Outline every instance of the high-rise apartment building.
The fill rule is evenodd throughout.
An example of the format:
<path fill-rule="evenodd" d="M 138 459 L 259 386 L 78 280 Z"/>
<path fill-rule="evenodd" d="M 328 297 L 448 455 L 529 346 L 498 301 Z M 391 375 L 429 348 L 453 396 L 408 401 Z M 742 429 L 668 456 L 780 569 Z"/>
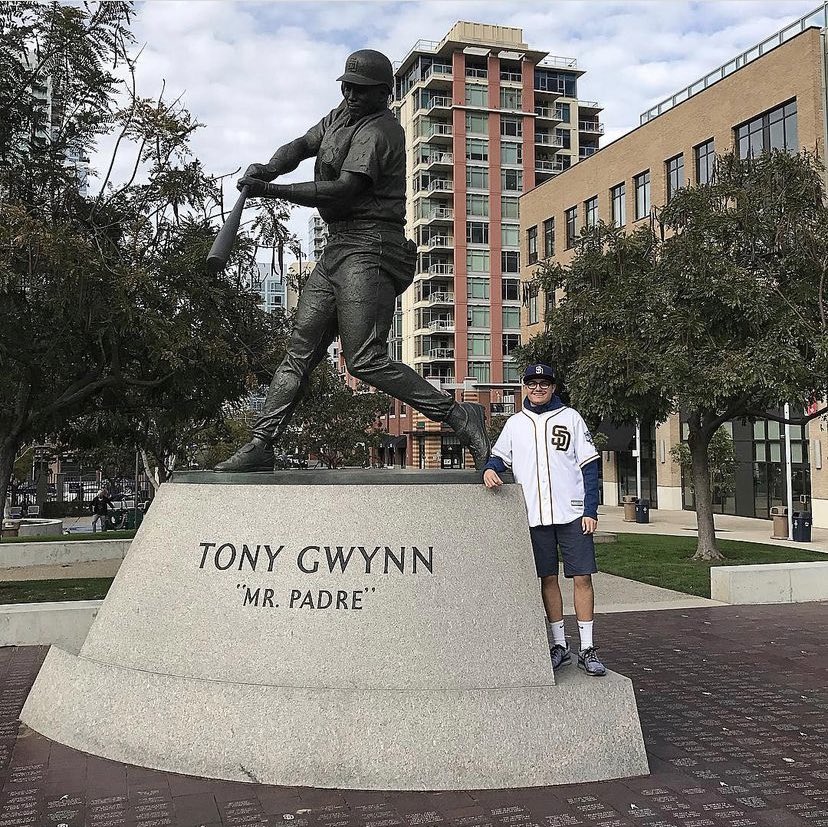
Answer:
<path fill-rule="evenodd" d="M 528 47 L 521 29 L 458 21 L 440 42 L 419 40 L 397 67 L 394 110 L 405 131 L 408 157 L 407 232 L 418 244 L 418 259 L 414 285 L 401 298 L 390 340 L 391 354 L 447 390 L 471 392 L 494 413 L 511 413 L 520 398 L 520 378 L 511 353 L 520 343 L 520 262 L 519 195 L 596 151 L 602 127 L 598 120 L 599 104 L 578 100 L 577 85 L 581 73 L 575 59 L 548 56 L 547 52 Z M 464 459 L 456 438 L 420 421 L 410 411 L 408 423 L 398 422 L 394 433 L 410 433 L 419 444 L 410 446 L 408 463 L 425 467 L 463 467 Z"/>
<path fill-rule="evenodd" d="M 308 258 L 316 262 L 320 259 L 328 238 L 328 228 L 326 223 L 316 211 L 310 217 L 308 223 Z"/>

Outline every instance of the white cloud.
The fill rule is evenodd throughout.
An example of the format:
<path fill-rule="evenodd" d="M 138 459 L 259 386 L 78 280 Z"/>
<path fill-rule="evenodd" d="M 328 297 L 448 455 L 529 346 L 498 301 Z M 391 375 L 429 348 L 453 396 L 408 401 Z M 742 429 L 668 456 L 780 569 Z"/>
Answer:
<path fill-rule="evenodd" d="M 144 49 L 138 68 L 139 94 L 157 95 L 165 81 L 167 98 L 178 96 L 205 127 L 193 137 L 193 149 L 212 173 L 226 173 L 255 161 L 266 160 L 279 145 L 300 135 L 339 101 L 337 78 L 348 52 L 361 47 L 381 48 L 393 60 L 401 59 L 418 39 L 439 40 L 458 19 L 522 27 L 525 41 L 532 47 L 575 58 L 586 73 L 580 81 L 580 96 L 602 102 L 608 141 L 639 125 L 639 113 L 816 7 L 816 0 L 641 0 L 637 2 L 605 2 L 601 0 L 460 2 L 456 0 L 417 2 L 231 2 L 227 0 L 147 0 L 139 5 L 134 30 Z M 290 228 L 306 243 L 308 210 L 298 210 Z M 313 173 L 307 161 L 289 180 L 307 180 Z M 125 174 L 126 162 L 115 173 Z"/>

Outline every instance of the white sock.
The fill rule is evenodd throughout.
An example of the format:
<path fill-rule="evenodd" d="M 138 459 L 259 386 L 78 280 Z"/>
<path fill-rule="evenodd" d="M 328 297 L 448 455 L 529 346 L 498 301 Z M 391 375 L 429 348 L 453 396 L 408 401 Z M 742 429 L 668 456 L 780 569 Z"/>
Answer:
<path fill-rule="evenodd" d="M 593 621 L 584 622 L 578 621 L 579 634 L 580 638 L 580 651 L 582 652 L 589 648 L 593 647 Z"/>
<path fill-rule="evenodd" d="M 554 644 L 559 644 L 565 648 L 567 646 L 564 628 L 564 620 L 550 623 L 552 630 Z"/>

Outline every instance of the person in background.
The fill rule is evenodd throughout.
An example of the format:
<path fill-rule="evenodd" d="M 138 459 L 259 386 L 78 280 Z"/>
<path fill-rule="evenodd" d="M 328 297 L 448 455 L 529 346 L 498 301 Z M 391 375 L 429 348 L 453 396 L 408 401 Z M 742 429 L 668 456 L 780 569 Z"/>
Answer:
<path fill-rule="evenodd" d="M 92 533 L 96 532 L 96 525 L 100 523 L 102 531 L 106 531 L 106 526 L 107 514 L 109 510 L 115 508 L 106 488 L 102 488 L 91 502 L 91 509 L 93 516 L 91 527 Z"/>

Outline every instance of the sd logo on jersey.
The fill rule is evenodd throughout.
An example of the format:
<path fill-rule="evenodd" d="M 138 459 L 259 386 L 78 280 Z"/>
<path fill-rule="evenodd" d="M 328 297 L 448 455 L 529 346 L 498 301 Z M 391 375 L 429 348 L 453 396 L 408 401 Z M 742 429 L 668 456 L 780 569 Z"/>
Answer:
<path fill-rule="evenodd" d="M 565 425 L 554 425 L 551 430 L 551 444 L 556 450 L 563 451 L 567 451 L 571 443 L 571 434 Z"/>

